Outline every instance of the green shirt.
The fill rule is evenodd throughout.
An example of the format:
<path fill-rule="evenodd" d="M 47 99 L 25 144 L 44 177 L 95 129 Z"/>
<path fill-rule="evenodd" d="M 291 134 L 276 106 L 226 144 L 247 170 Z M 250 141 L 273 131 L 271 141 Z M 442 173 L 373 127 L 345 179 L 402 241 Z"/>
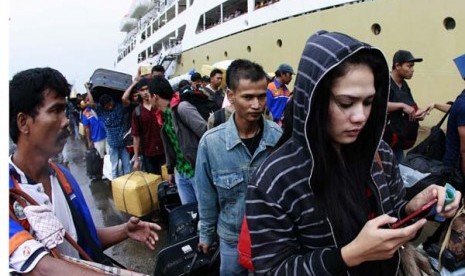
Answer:
<path fill-rule="evenodd" d="M 186 159 L 180 148 L 178 140 L 175 132 L 173 126 L 172 116 L 171 113 L 171 109 L 168 107 L 165 112 L 162 113 L 164 124 L 164 129 L 173 148 L 175 152 L 176 156 L 176 170 L 180 173 L 190 178 L 194 176 L 194 171 L 192 165 Z"/>

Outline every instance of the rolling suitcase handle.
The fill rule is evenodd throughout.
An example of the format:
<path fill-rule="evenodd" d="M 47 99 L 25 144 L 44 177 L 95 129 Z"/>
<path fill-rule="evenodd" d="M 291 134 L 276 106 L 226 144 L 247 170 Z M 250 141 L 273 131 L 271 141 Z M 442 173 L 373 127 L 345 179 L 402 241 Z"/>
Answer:
<path fill-rule="evenodd" d="M 197 261 L 198 256 L 204 253 L 198 248 L 196 248 L 194 256 L 190 264 L 191 265 L 186 266 L 185 269 L 185 275 L 187 276 L 191 276 L 192 272 Z M 215 252 L 212 256 L 209 266 L 213 266 L 212 265 L 218 257 L 219 255 L 219 246 L 216 242 L 214 243 L 213 243 L 211 247 L 214 248 L 215 248 Z"/>

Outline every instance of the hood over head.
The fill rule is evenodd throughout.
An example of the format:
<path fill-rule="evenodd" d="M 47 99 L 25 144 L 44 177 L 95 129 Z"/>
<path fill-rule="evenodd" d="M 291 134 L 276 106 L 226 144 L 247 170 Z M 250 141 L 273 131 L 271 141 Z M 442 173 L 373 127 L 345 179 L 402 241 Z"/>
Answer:
<path fill-rule="evenodd" d="M 328 93 L 328 91 L 322 91 L 321 86 L 329 72 L 342 63 L 348 58 L 361 51 L 369 53 L 374 56 L 379 60 L 376 66 L 377 70 L 375 73 L 375 84 L 376 94 L 373 104 L 370 116 L 362 132 L 360 133 L 358 138 L 368 139 L 371 141 L 366 145 L 372 145 L 372 148 L 367 149 L 374 152 L 380 143 L 386 118 L 386 114 L 389 90 L 389 70 L 388 65 L 384 56 L 380 50 L 342 33 L 333 32 L 319 31 L 310 37 L 307 41 L 300 60 L 296 79 L 294 92 L 293 131 L 293 139 L 299 140 L 311 150 L 308 134 L 310 128 L 324 126 L 327 122 L 319 122 L 320 126 L 312 125 L 312 110 L 316 108 L 329 108 L 322 105 L 328 105 L 328 102 L 316 102 L 315 98 L 315 94 L 320 93 Z"/>

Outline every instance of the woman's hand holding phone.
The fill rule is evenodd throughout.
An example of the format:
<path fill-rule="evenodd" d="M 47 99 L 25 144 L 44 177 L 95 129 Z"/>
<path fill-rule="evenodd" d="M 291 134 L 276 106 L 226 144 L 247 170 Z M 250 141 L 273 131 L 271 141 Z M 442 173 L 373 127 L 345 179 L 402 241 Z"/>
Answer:
<path fill-rule="evenodd" d="M 406 226 L 411 224 L 415 222 L 419 219 L 427 217 L 436 213 L 435 207 L 437 202 L 437 198 L 435 198 L 403 219 L 391 225 L 391 228 L 394 229 Z"/>
<path fill-rule="evenodd" d="M 383 260 L 391 258 L 399 248 L 401 246 L 408 241 L 415 237 L 417 231 L 421 229 L 426 222 L 426 219 L 421 219 L 412 224 L 400 229 L 394 229 L 386 228 L 386 225 L 395 223 L 398 219 L 385 214 L 368 221 L 362 229 L 355 239 L 341 249 L 342 257 L 347 266 L 352 267 L 360 264 L 366 261 Z"/>
<path fill-rule="evenodd" d="M 457 212 L 462 195 L 459 191 L 454 191 L 454 198 L 451 202 L 446 205 L 446 200 L 447 196 L 446 187 L 436 185 L 432 184 L 419 193 L 408 202 L 405 208 L 405 211 L 408 215 L 413 213 L 432 200 L 437 198 L 436 211 L 441 217 L 450 218 L 454 216 Z"/>

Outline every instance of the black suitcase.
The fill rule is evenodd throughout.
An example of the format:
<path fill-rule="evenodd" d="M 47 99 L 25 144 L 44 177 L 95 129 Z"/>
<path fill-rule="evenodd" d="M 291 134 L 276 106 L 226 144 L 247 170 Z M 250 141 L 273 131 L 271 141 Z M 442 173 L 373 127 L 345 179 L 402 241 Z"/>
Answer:
<path fill-rule="evenodd" d="M 171 185 L 166 181 L 162 181 L 158 186 L 158 198 L 160 214 L 161 219 L 167 222 L 169 213 L 175 208 L 181 205 L 181 201 L 178 193 L 176 185 Z"/>
<path fill-rule="evenodd" d="M 196 235 L 197 234 L 198 214 L 198 203 L 190 203 L 188 204 L 182 205 L 175 208 L 169 213 L 169 226 L 167 236 L 168 234 L 167 240 L 169 244 L 175 243 L 186 239 Z"/>
<path fill-rule="evenodd" d="M 93 179 L 101 179 L 101 178 L 103 174 L 103 160 L 100 156 L 98 152 L 95 148 L 92 148 L 86 151 L 86 164 L 87 176 L 88 176 Z"/>
<path fill-rule="evenodd" d="M 95 102 L 98 102 L 100 98 L 103 94 L 107 94 L 111 96 L 115 102 L 121 102 L 121 98 L 124 92 L 132 83 L 132 77 L 131 75 L 115 71 L 99 68 L 101 69 L 96 69 L 90 78 L 90 89 Z"/>
<path fill-rule="evenodd" d="M 185 276 L 189 275 L 194 276 L 207 276 L 205 275 L 214 276 L 219 275 L 220 261 L 219 248 L 216 244 L 212 246 L 213 250 L 206 254 L 201 253 L 197 248 L 199 241 L 198 235 L 194 236 L 161 249 L 157 255 L 156 260 L 154 275 L 159 276 Z"/>

